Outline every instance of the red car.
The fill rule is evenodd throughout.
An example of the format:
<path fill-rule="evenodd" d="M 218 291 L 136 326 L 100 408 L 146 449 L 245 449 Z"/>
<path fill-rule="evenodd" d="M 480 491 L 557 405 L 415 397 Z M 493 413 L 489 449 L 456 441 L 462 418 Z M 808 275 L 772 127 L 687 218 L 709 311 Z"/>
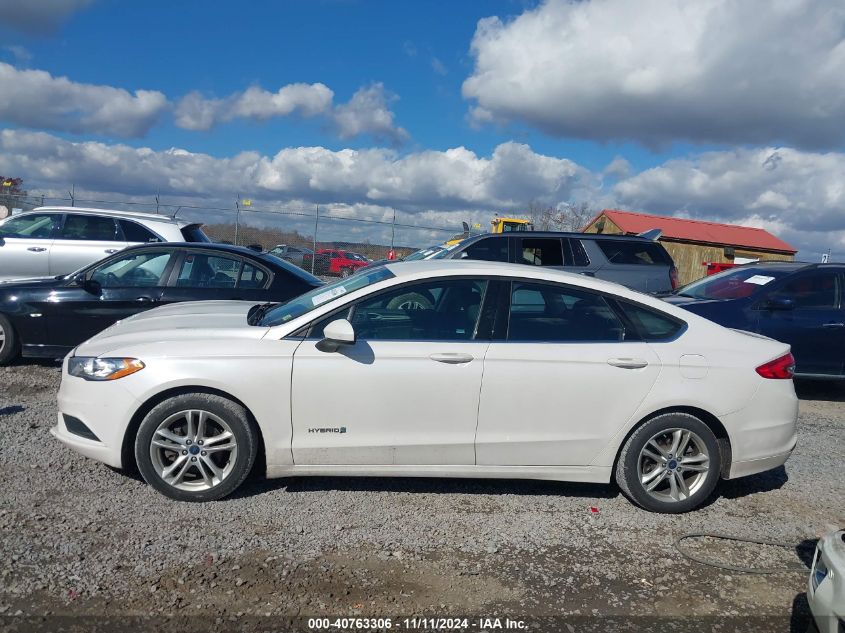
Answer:
<path fill-rule="evenodd" d="M 357 253 L 332 249 L 318 249 L 314 256 L 314 275 L 337 275 L 343 277 L 348 277 L 360 268 L 368 265 L 371 261 L 364 256 Z M 307 260 L 303 267 L 309 270 L 311 262 Z"/>

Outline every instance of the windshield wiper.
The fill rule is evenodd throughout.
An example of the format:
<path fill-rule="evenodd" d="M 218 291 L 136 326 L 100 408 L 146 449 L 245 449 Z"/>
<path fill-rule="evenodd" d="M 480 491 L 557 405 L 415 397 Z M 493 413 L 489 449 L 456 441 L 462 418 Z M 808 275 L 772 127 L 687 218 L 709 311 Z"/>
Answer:
<path fill-rule="evenodd" d="M 268 303 L 258 304 L 252 307 L 248 313 L 247 320 L 249 325 L 257 325 L 268 311 L 279 304 L 278 302 L 266 302 Z"/>

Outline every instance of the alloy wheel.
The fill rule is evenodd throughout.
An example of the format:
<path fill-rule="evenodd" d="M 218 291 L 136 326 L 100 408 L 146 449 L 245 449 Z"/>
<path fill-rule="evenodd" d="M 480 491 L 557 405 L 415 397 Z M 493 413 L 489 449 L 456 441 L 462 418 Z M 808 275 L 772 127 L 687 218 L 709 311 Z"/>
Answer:
<path fill-rule="evenodd" d="M 644 490 L 654 499 L 664 502 L 676 502 L 691 498 L 703 485 L 710 470 L 710 456 L 705 443 L 699 435 L 687 429 L 674 428 L 664 430 L 653 436 L 646 442 L 640 453 L 638 461 L 638 470 L 639 480 Z"/>
<path fill-rule="evenodd" d="M 192 409 L 178 412 L 166 418 L 157 428 L 152 438 L 149 450 L 153 467 L 162 481 L 175 488 L 186 491 L 197 491 L 208 490 L 217 486 L 229 476 L 233 469 L 237 458 L 237 442 L 230 426 L 220 417 L 208 411 Z"/>
<path fill-rule="evenodd" d="M 5 329 L 1 323 L 0 324 L 0 353 L 2 353 L 6 345 L 6 333 Z"/>

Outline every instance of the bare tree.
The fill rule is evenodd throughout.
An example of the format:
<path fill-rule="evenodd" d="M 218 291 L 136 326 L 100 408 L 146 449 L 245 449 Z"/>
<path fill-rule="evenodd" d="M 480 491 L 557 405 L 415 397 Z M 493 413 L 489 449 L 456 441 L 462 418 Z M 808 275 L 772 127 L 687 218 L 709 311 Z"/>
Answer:
<path fill-rule="evenodd" d="M 527 214 L 534 226 L 535 230 L 546 231 L 568 231 L 577 232 L 581 231 L 595 214 L 593 210 L 588 203 L 572 204 L 562 204 L 556 207 L 548 207 L 536 201 L 532 201 L 527 206 Z"/>

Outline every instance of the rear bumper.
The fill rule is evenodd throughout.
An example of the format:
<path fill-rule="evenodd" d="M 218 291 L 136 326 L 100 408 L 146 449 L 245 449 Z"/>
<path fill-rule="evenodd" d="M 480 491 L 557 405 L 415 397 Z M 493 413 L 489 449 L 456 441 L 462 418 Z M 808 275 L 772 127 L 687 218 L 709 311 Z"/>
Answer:
<path fill-rule="evenodd" d="M 776 468 L 784 464 L 792 454 L 794 447 L 794 443 L 792 448 L 787 452 L 773 456 L 743 461 L 734 461 L 731 465 L 729 474 L 727 478 L 732 479 L 748 476 Z"/>

